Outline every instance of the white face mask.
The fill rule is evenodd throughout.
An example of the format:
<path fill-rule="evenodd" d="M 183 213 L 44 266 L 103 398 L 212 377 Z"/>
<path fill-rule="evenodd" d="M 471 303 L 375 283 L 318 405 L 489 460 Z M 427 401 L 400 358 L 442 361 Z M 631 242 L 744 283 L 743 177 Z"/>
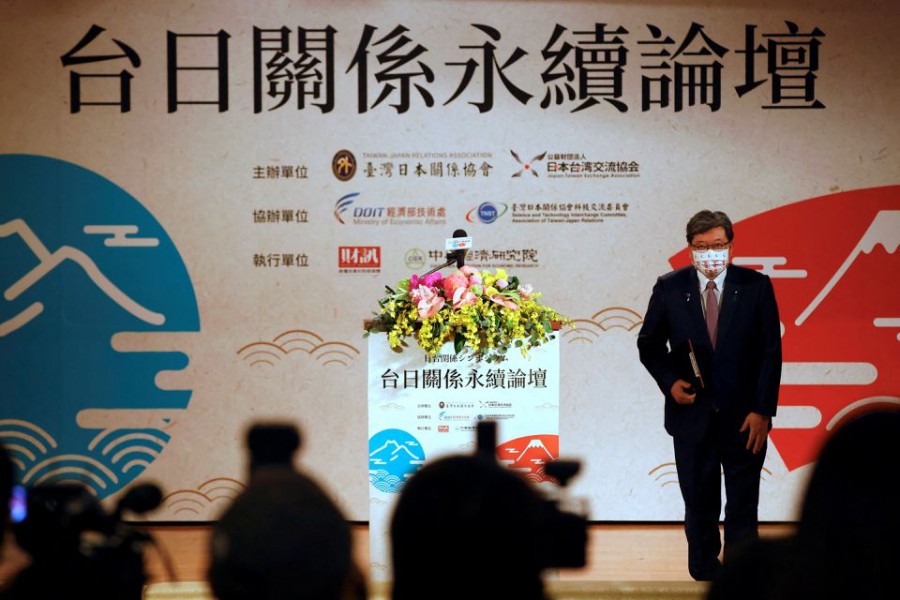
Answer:
<path fill-rule="evenodd" d="M 702 252 L 698 251 L 692 251 L 693 263 L 696 268 L 708 278 L 712 279 L 719 275 L 727 266 L 729 259 L 729 249 L 717 250 L 710 249 Z"/>

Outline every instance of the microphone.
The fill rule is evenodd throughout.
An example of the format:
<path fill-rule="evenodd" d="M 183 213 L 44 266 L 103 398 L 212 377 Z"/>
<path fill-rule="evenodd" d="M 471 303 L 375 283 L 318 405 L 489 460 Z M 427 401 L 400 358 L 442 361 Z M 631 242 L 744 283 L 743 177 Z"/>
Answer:
<path fill-rule="evenodd" d="M 461 269 L 465 264 L 465 257 L 468 249 L 464 247 L 455 250 L 448 254 L 448 260 L 455 260 L 457 269 Z M 453 232 L 452 238 L 464 238 L 468 237 L 466 231 L 461 229 L 458 229 Z"/>
<path fill-rule="evenodd" d="M 472 246 L 472 238 L 468 236 L 465 230 L 458 229 L 454 231 L 452 238 L 447 238 L 445 242 L 446 258 L 446 262 L 433 268 L 425 273 L 423 276 L 432 274 L 442 268 L 456 264 L 456 268 L 460 269 L 465 266 L 465 257 L 468 251 Z"/>

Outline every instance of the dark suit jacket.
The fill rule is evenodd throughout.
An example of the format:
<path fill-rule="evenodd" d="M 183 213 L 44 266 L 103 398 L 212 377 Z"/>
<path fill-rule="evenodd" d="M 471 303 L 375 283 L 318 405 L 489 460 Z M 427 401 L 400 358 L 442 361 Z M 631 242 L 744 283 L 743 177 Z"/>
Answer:
<path fill-rule="evenodd" d="M 641 361 L 653 377 L 665 397 L 665 428 L 668 433 L 688 441 L 699 439 L 707 427 L 714 408 L 738 427 L 748 413 L 755 412 L 772 417 L 776 412 L 782 365 L 780 321 L 772 283 L 768 276 L 744 267 L 729 265 L 726 275 L 718 325 L 717 347 L 714 351 L 706 327 L 696 270 L 692 265 L 659 277 L 654 287 L 637 343 Z M 686 351 L 689 338 L 694 346 L 705 387 L 697 390 L 697 398 L 692 405 L 678 405 L 670 395 L 672 385 L 679 379 L 692 380 Z"/>

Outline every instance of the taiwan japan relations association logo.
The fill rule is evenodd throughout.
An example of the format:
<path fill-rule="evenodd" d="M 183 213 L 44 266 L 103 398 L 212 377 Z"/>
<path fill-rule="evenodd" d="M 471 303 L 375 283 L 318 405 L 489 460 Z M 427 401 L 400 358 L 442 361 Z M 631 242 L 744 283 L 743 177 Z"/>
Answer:
<path fill-rule="evenodd" d="M 193 391 L 178 383 L 178 373 L 188 365 L 187 353 L 160 348 L 177 348 L 177 342 L 165 340 L 168 333 L 200 331 L 200 322 L 194 290 L 182 258 L 163 227 L 140 202 L 106 178 L 72 163 L 35 155 L 0 154 L 0 237 L 0 341 L 0 389 L 4 395 L 0 415 L 0 441 L 12 454 L 17 480 L 28 486 L 44 483 L 80 482 L 102 499 L 127 486 L 163 453 L 171 438 L 170 430 L 180 413 L 186 410 Z M 159 373 L 166 371 L 168 384 L 164 390 L 156 381 Z"/>

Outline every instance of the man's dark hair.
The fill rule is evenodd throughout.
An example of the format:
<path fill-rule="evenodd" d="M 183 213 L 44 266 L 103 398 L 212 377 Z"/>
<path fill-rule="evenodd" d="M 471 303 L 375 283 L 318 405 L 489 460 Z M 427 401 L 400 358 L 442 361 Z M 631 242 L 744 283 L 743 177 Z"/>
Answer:
<path fill-rule="evenodd" d="M 724 212 L 718 211 L 702 210 L 694 215 L 688 222 L 686 228 L 686 237 L 688 245 L 692 243 L 694 236 L 708 231 L 717 227 L 722 227 L 729 242 L 733 241 L 733 226 L 731 220 Z"/>

